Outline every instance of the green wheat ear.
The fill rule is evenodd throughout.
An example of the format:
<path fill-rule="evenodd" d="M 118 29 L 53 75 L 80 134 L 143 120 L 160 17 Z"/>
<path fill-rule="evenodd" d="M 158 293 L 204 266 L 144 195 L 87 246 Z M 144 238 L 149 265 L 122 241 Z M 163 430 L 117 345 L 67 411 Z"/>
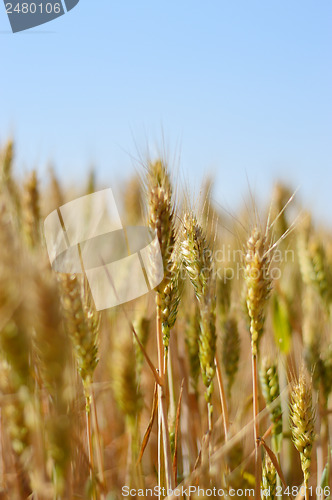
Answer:
<path fill-rule="evenodd" d="M 181 276 L 182 264 L 178 250 L 174 249 L 171 259 L 169 263 L 170 270 L 164 281 L 164 285 L 159 294 L 159 298 L 161 309 L 161 318 L 162 324 L 163 342 L 166 350 L 168 349 L 171 329 L 174 327 L 178 313 L 178 309 L 184 286 L 184 281 Z"/>
<path fill-rule="evenodd" d="M 218 269 L 217 275 L 216 288 L 216 292 L 217 308 L 219 316 L 222 322 L 226 320 L 229 314 L 231 306 L 231 302 L 232 280 L 232 274 L 231 270 L 226 270 Z M 221 278 L 219 278 L 219 273 L 223 274 Z"/>
<path fill-rule="evenodd" d="M 312 230 L 310 226 L 306 226 L 298 233 L 297 242 L 298 256 L 302 278 L 304 283 L 311 286 L 316 290 L 320 297 L 323 305 L 330 314 L 330 310 L 332 301 L 332 273 L 330 265 L 329 266 L 324 246 L 317 234 L 312 234 Z"/>
<path fill-rule="evenodd" d="M 202 376 L 206 389 L 205 399 L 210 405 L 213 391 L 213 380 L 215 373 L 216 335 L 216 311 L 215 280 L 213 274 L 213 266 L 212 253 L 209 247 L 203 230 L 192 213 L 185 215 L 184 219 L 181 249 L 184 265 L 195 292 L 199 304 L 200 316 L 199 355 Z"/>
<path fill-rule="evenodd" d="M 229 397 L 230 397 L 232 389 L 239 366 L 240 352 L 240 339 L 237 321 L 236 321 L 235 317 L 231 317 L 222 323 L 222 335 L 221 339 L 222 351 L 222 362 L 227 379 L 227 392 Z"/>
<path fill-rule="evenodd" d="M 262 366 L 260 371 L 260 375 L 262 390 L 266 404 L 270 414 L 270 418 L 273 424 L 272 435 L 272 439 L 274 451 L 278 454 L 281 450 L 282 436 L 282 412 L 280 398 L 280 392 L 278 372 L 276 363 L 273 363 L 269 358 L 265 358 L 262 363 Z"/>

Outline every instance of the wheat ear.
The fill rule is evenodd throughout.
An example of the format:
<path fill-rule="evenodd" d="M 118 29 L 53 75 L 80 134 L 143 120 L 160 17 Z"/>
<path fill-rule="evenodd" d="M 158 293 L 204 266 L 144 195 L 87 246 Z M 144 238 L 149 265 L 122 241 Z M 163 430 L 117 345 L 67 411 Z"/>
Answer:
<path fill-rule="evenodd" d="M 315 436 L 314 428 L 315 422 L 315 413 L 312 402 L 312 384 L 305 377 L 303 369 L 302 368 L 298 382 L 293 385 L 291 394 L 290 407 L 290 417 L 293 443 L 300 454 L 301 463 L 304 479 L 306 500 L 309 498 L 308 482 L 310 475 L 310 469 L 312 454 L 312 449 Z"/>
<path fill-rule="evenodd" d="M 262 487 L 264 494 L 263 498 L 269 500 L 275 500 L 276 496 L 277 480 L 277 472 L 271 460 L 266 453 L 263 465 L 262 480 Z"/>
<path fill-rule="evenodd" d="M 282 412 L 280 400 L 280 392 L 278 372 L 276 363 L 272 362 L 269 358 L 265 358 L 262 363 L 260 374 L 261 384 L 264 397 L 267 407 L 269 410 L 271 420 L 273 424 L 272 435 L 273 446 L 275 453 L 279 454 L 282 440 Z"/>
<path fill-rule="evenodd" d="M 213 382 L 216 370 L 215 362 L 216 350 L 216 311 L 215 278 L 213 272 L 213 265 L 212 252 L 208 245 L 204 232 L 193 213 L 187 213 L 184 218 L 181 249 L 185 268 L 192 284 L 198 300 L 200 315 L 199 356 L 202 376 L 206 389 L 205 395 L 208 406 L 209 430 L 212 431 L 212 420 L 213 408 L 212 404 Z"/>
<path fill-rule="evenodd" d="M 156 302 L 156 327 L 159 373 L 162 383 L 158 389 L 158 399 L 159 403 L 158 412 L 159 437 L 158 444 L 159 455 L 161 455 L 161 434 L 162 432 L 165 469 L 168 488 L 173 488 L 175 483 L 173 472 L 169 432 L 167 418 L 166 391 L 166 379 L 165 374 L 166 366 L 166 356 L 169 333 L 163 336 L 163 318 L 165 285 L 169 283 L 169 265 L 174 247 L 175 238 L 174 219 L 174 207 L 170 179 L 168 169 L 166 163 L 160 159 L 155 162 L 150 163 L 148 167 L 147 188 L 149 219 L 149 226 L 157 235 L 161 251 L 164 269 L 164 279 L 157 289 Z M 159 485 L 161 480 L 161 470 L 159 470 Z"/>
<path fill-rule="evenodd" d="M 259 445 L 258 441 L 259 435 L 259 427 L 258 416 L 259 412 L 258 395 L 258 378 L 257 359 L 259 343 L 264 329 L 266 303 L 271 291 L 271 279 L 269 271 L 270 263 L 270 253 L 269 242 L 266 235 L 263 235 L 258 228 L 254 228 L 247 242 L 245 260 L 246 303 L 250 321 L 251 346 L 252 354 L 253 405 L 254 429 L 255 451 L 255 500 L 259 500 L 260 494 L 259 490 L 260 486 L 261 465 Z"/>
<path fill-rule="evenodd" d="M 63 295 L 62 299 L 65 319 L 65 323 L 67 330 L 72 342 L 74 354 L 80 376 L 82 380 L 86 404 L 86 417 L 87 437 L 89 457 L 91 468 L 91 479 L 93 485 L 94 483 L 94 457 L 92 439 L 91 405 L 93 401 L 92 390 L 92 385 L 94 372 L 99 360 L 98 355 L 99 316 L 83 297 L 83 288 L 76 275 L 69 275 L 63 274 L 60 278 L 62 283 Z M 99 470 L 100 474 L 103 479 L 103 471 Z M 96 496 L 95 488 L 93 488 L 93 495 Z M 99 436 L 96 441 L 99 442 Z"/>

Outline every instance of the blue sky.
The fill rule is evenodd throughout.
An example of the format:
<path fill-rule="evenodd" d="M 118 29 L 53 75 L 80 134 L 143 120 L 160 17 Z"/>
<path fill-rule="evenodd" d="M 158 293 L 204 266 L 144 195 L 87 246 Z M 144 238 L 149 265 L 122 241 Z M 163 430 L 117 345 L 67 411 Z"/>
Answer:
<path fill-rule="evenodd" d="M 99 181 L 109 185 L 129 175 L 135 164 L 131 158 L 145 152 L 147 141 L 152 147 L 161 143 L 162 129 L 171 153 L 181 152 L 180 173 L 197 188 L 205 173 L 214 173 L 216 180 L 214 197 L 222 206 L 234 209 L 248 193 L 248 181 L 258 195 L 264 196 L 278 177 L 287 180 L 295 187 L 300 186 L 300 195 L 319 215 L 332 213 L 332 0 L 206 0 L 134 0 L 80 0 L 78 6 L 64 16 L 39 28 L 12 35 L 4 7 L 0 5 L 1 76 L 0 83 L 0 143 L 13 134 L 17 142 L 17 171 L 24 172 L 36 166 L 42 174 L 51 159 L 65 184 L 81 183 L 91 163 L 96 164 Z"/>

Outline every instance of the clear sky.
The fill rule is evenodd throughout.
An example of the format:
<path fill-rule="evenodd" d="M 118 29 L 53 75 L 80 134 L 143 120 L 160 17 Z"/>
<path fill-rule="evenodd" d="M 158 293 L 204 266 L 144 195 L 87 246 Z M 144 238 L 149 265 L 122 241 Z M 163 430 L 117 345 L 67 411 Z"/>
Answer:
<path fill-rule="evenodd" d="M 294 187 L 300 186 L 300 196 L 314 206 L 317 213 L 331 215 L 332 205 L 332 0 L 81 0 L 77 7 L 59 19 L 30 31 L 12 35 L 4 6 L 0 5 L 1 76 L 0 81 L 0 143 L 13 134 L 17 142 L 17 168 L 23 171 L 36 167 L 43 172 L 48 161 L 52 160 L 65 183 L 81 182 L 90 164 L 95 163 L 100 181 L 112 185 L 113 180 L 128 176 L 134 167 L 132 157 L 145 152 L 147 140 L 151 145 L 161 143 L 162 129 L 171 152 L 181 152 L 180 172 L 197 187 L 205 172 L 214 172 L 216 179 L 214 197 L 223 207 L 234 208 L 248 192 L 248 182 L 258 194 L 265 194 L 276 177 L 289 180 Z"/>

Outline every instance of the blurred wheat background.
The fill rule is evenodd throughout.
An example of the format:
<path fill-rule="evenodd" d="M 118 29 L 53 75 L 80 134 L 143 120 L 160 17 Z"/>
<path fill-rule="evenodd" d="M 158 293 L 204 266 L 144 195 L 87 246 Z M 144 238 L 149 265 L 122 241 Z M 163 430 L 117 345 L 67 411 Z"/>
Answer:
<path fill-rule="evenodd" d="M 34 171 L 21 178 L 15 173 L 15 148 L 11 140 L 0 149 L 0 225 L 0 298 L 0 496 L 7 499 L 121 499 L 126 485 L 142 497 L 146 488 L 196 485 L 202 488 L 222 488 L 225 497 L 241 497 L 240 489 L 247 489 L 246 497 L 262 498 L 261 487 L 267 490 L 265 497 L 275 499 L 284 491 L 284 498 L 329 498 L 332 477 L 329 398 L 332 388 L 331 311 L 332 297 L 332 233 L 313 221 L 310 213 L 287 185 L 277 183 L 265 208 L 252 195 L 237 213 L 224 212 L 214 200 L 212 182 L 207 178 L 196 196 L 174 181 L 175 175 L 166 158 L 149 159 L 122 189 L 122 203 L 126 225 L 147 225 L 158 235 L 165 271 L 164 279 L 155 291 L 124 305 L 97 313 L 85 275 L 62 275 L 51 270 L 43 234 L 43 219 L 65 202 L 99 190 L 93 175 L 69 191 L 61 185 L 51 169 L 42 189 L 40 180 Z"/>

